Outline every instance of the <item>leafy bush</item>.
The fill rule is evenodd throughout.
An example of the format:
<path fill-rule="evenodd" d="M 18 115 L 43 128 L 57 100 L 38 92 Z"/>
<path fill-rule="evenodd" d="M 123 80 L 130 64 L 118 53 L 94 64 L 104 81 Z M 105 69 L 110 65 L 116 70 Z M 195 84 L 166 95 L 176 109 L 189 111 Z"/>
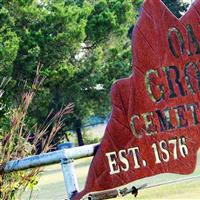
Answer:
<path fill-rule="evenodd" d="M 94 135 L 95 134 L 89 131 L 83 131 L 83 139 L 85 144 L 92 144 L 99 143 L 101 140 L 102 139 L 98 137 Z"/>

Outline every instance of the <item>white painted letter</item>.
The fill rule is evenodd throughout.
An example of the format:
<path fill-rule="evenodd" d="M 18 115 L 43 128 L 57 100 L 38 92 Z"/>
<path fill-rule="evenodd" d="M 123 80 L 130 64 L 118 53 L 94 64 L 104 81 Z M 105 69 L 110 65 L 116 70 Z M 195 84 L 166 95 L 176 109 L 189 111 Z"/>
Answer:
<path fill-rule="evenodd" d="M 124 164 L 124 168 L 122 165 L 121 170 L 124 171 L 128 171 L 129 169 L 129 163 L 126 157 L 125 158 L 126 154 L 126 150 L 120 150 L 118 156 L 119 154 L 119 157 L 120 161 Z"/>
<path fill-rule="evenodd" d="M 117 164 L 115 158 L 116 160 L 117 156 L 116 152 L 108 152 L 110 153 L 106 153 L 106 157 L 107 156 L 110 169 L 110 175 L 112 175 L 120 172 L 119 166 Z"/>

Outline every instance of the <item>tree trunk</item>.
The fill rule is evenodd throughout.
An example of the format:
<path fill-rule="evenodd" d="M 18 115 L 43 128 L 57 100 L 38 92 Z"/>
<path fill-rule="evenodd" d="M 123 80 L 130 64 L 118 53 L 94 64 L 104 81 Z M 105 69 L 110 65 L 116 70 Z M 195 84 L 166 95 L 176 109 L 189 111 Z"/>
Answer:
<path fill-rule="evenodd" d="M 81 130 L 81 120 L 79 119 L 77 119 L 75 123 L 75 127 L 77 135 L 78 143 L 79 146 L 83 146 L 84 144 L 84 143 Z"/>

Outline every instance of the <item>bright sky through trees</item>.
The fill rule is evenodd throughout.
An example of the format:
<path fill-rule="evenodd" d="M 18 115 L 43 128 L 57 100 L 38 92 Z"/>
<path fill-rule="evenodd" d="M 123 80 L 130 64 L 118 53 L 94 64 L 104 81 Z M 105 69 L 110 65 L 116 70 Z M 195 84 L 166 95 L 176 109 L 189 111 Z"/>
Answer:
<path fill-rule="evenodd" d="M 183 0 L 183 2 L 191 3 L 193 0 Z"/>

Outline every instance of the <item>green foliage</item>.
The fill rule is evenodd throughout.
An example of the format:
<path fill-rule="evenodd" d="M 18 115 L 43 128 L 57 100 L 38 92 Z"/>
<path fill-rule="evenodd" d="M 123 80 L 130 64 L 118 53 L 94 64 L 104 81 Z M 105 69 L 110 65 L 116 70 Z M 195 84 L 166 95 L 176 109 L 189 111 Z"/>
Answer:
<path fill-rule="evenodd" d="M 101 138 L 96 136 L 95 133 L 92 132 L 87 130 L 88 129 L 84 129 L 82 132 L 82 135 L 84 142 L 85 145 L 99 143 L 101 140 Z M 73 141 L 74 146 L 78 146 L 79 145 L 77 139 L 74 134 L 68 133 L 67 132 L 67 137 L 72 143 Z"/>
<path fill-rule="evenodd" d="M 83 9 L 75 5 L 65 7 L 64 3 L 59 3 L 62 1 L 56 1 L 56 3 L 51 3 L 47 4 L 45 8 L 41 6 L 33 4 L 24 6 L 19 8 L 17 17 L 15 17 L 16 29 L 17 34 L 20 38 L 20 47 L 17 58 L 15 64 L 15 74 L 19 74 L 20 71 L 24 71 L 19 78 L 25 78 L 33 76 L 33 72 L 36 64 L 39 62 L 43 64 L 45 69 L 55 70 L 59 69 L 59 65 L 65 64 L 66 66 L 69 62 L 69 59 L 72 59 L 77 52 L 85 36 L 84 29 L 86 22 L 87 12 L 89 12 L 89 8 L 86 4 Z"/>
<path fill-rule="evenodd" d="M 74 102 L 75 106 L 75 111 L 73 116 L 68 119 L 68 125 L 72 128 L 76 127 L 74 123 L 77 119 L 82 120 L 93 114 L 106 115 L 110 112 L 109 98 L 108 93 L 113 82 L 118 78 L 126 76 L 131 70 L 130 41 L 127 37 L 127 33 L 130 26 L 135 23 L 137 11 L 134 6 L 131 0 L 122 0 L 118 1 L 110 0 L 87 1 L 82 0 L 72 1 L 69 0 L 65 1 L 58 0 L 37 2 L 38 1 L 16 1 L 12 0 L 9 4 L 4 1 L 4 7 L 8 10 L 10 15 L 14 20 L 14 25 L 15 33 L 19 39 L 18 51 L 14 63 L 12 76 L 14 80 L 18 82 L 18 87 L 13 88 L 13 93 L 19 94 L 22 86 L 25 80 L 32 80 L 34 75 L 35 66 L 39 63 L 43 64 L 42 74 L 47 77 L 43 86 L 38 93 L 31 108 L 31 115 L 36 121 L 41 122 L 52 108 L 56 110 L 67 102 Z M 34 105 L 39 105 L 40 108 L 36 110 Z M 119 59 L 126 58 L 123 60 Z"/>
<path fill-rule="evenodd" d="M 180 13 L 186 12 L 189 5 L 188 3 L 184 3 L 183 1 L 177 0 L 172 0 L 174 1 L 170 0 L 163 0 L 163 1 L 171 11 L 177 18 L 179 18 L 183 15 Z"/>
<path fill-rule="evenodd" d="M 91 133 L 83 132 L 83 139 L 85 144 L 93 144 L 98 143 L 102 140 L 98 137 L 94 137 L 96 136 L 91 137 L 92 134 Z"/>
<path fill-rule="evenodd" d="M 19 39 L 17 35 L 13 30 L 13 19 L 10 15 L 8 10 L 4 8 L 0 8 L 0 75 L 1 79 L 3 77 L 2 74 L 12 75 L 13 65 L 13 63 L 16 58 L 19 46 Z"/>
<path fill-rule="evenodd" d="M 0 15 L 1 24 L 0 29 L 6 33 L 0 32 L 0 60 L 2 64 L 0 66 L 0 76 L 12 76 L 13 80 L 9 87 L 8 98 L 3 100 L 5 104 L 12 104 L 11 98 L 16 100 L 16 95 L 20 94 L 20 91 L 26 82 L 32 80 L 34 76 L 34 72 L 38 63 L 43 64 L 42 74 L 47 78 L 39 91 L 30 110 L 31 115 L 30 124 L 37 122 L 41 123 L 44 119 L 47 113 L 52 109 L 57 110 L 67 102 L 74 102 L 75 106 L 75 111 L 73 116 L 69 117 L 66 125 L 70 128 L 75 129 L 77 120 L 82 121 L 92 115 L 106 116 L 110 111 L 109 92 L 111 86 L 116 79 L 126 77 L 131 74 L 131 42 L 128 34 L 135 23 L 142 0 L 65 0 L 45 0 L 41 1 L 35 0 L 22 0 L 18 1 L 14 0 L 9 1 L 1 0 L 0 3 L 1 10 Z M 180 1 L 164 1 L 173 11 L 180 15 L 188 6 Z M 35 109 L 38 104 L 39 109 Z M 25 87 L 29 87 L 27 83 Z"/>

